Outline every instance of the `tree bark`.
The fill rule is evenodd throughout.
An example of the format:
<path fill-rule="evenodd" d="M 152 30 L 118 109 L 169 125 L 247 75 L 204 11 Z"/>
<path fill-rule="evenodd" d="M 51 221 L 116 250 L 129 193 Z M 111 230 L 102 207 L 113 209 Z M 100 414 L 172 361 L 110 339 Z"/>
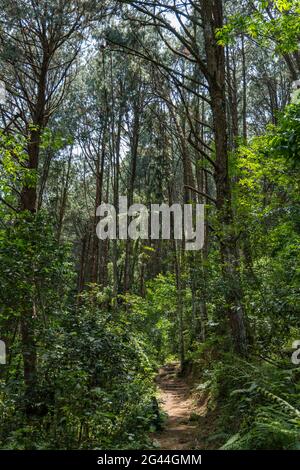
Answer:
<path fill-rule="evenodd" d="M 222 234 L 220 241 L 220 250 L 222 265 L 223 278 L 225 285 L 225 291 L 226 313 L 229 319 L 233 341 L 236 351 L 241 354 L 246 354 L 247 350 L 246 318 L 242 301 L 243 297 L 239 272 L 239 267 L 233 216 L 231 201 L 231 187 L 228 169 L 228 143 L 227 134 L 228 126 L 226 113 L 225 74 L 225 55 L 223 47 L 219 46 L 216 41 L 215 32 L 217 28 L 223 28 L 223 9 L 222 0 L 213 0 L 209 2 L 201 0 L 201 7 L 207 65 L 207 75 L 209 86 L 213 119 L 215 143 L 216 163 L 214 176 L 216 184 L 216 202 Z"/>

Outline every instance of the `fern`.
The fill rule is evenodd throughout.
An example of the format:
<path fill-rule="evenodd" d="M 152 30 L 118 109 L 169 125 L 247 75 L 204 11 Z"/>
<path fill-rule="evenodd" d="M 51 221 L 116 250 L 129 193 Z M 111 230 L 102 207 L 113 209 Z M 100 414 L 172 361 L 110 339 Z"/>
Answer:
<path fill-rule="evenodd" d="M 224 404 L 228 409 L 228 420 L 227 429 L 230 429 L 230 424 L 239 420 L 239 428 L 235 434 L 231 436 L 221 448 L 223 450 L 272 449 L 300 449 L 300 411 L 298 407 L 299 399 L 299 386 L 297 382 L 295 371 L 279 369 L 270 365 L 249 363 L 244 360 L 237 363 L 226 364 L 222 371 L 216 367 L 215 381 L 216 397 L 223 396 Z M 237 394 L 240 398 L 238 404 L 236 400 Z"/>

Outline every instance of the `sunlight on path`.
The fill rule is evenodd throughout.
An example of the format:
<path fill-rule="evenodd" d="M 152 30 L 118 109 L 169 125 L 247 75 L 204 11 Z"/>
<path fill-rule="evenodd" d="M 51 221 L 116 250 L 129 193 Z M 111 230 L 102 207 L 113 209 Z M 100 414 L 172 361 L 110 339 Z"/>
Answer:
<path fill-rule="evenodd" d="M 159 399 L 162 409 L 168 416 L 163 431 L 154 435 L 154 439 L 161 449 L 172 450 L 186 450 L 198 448 L 197 435 L 197 425 L 189 421 L 194 409 L 193 401 L 189 396 L 190 389 L 184 379 L 177 377 L 179 366 L 178 362 L 166 365 L 159 370 L 159 374 L 156 380 L 160 391 Z"/>

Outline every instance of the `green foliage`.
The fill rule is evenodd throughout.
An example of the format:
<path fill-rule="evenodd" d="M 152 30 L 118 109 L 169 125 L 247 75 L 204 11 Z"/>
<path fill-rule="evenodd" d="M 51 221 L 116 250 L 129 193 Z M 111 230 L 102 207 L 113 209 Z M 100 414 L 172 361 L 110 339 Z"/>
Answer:
<path fill-rule="evenodd" d="M 25 139 L 20 136 L 6 135 L 0 132 L 0 159 L 1 163 L 0 168 L 0 195 L 9 203 L 14 203 L 14 197 L 11 189 L 13 184 L 18 187 L 27 180 L 30 180 L 30 173 L 24 165 L 28 158 L 26 153 L 24 150 L 26 143 Z M 0 207 L 1 213 L 4 208 Z"/>
<path fill-rule="evenodd" d="M 0 134 L 0 145 L 1 153 L 0 194 L 5 200 L 6 205 L 1 206 L 0 249 L 0 337 L 5 340 L 8 354 L 6 370 L 0 369 L 0 447 L 4 449 L 143 448 L 150 446 L 149 432 L 155 430 L 159 420 L 154 402 L 155 392 L 153 378 L 158 356 L 151 337 L 156 334 L 157 314 L 154 320 L 136 309 L 131 316 L 123 298 L 114 299 L 110 287 L 102 289 L 92 284 L 86 286 L 87 290 L 77 297 L 74 261 L 71 251 L 71 244 L 57 240 L 56 221 L 51 210 L 40 210 L 35 214 L 19 210 L 16 192 L 36 181 L 37 174 L 26 168 L 28 158 L 25 139 Z M 35 392 L 35 414 L 29 418 L 25 412 L 28 403 L 24 397 L 24 381 L 22 373 L 22 345 L 19 333 L 22 315 L 29 307 L 32 311 L 31 321 L 34 333 L 34 343 L 37 353 L 37 381 Z M 45 130 L 42 135 L 40 151 L 59 152 L 72 142 L 60 133 Z M 162 321 L 161 330 L 166 335 L 167 326 Z"/>
<path fill-rule="evenodd" d="M 271 150 L 273 150 L 277 155 L 281 155 L 287 159 L 293 161 L 295 165 L 300 165 L 300 105 L 290 105 L 287 109 L 283 117 L 272 142 L 271 141 L 272 146 Z"/>
<path fill-rule="evenodd" d="M 151 345 L 151 352 L 154 358 L 158 361 L 158 365 L 162 363 L 171 355 L 176 355 L 178 350 L 177 339 L 174 340 L 177 325 L 176 308 L 177 303 L 176 294 L 175 280 L 173 275 L 169 274 L 165 276 L 160 274 L 154 279 L 147 282 L 145 297 L 132 294 L 126 294 L 125 298 L 127 305 L 130 310 L 130 317 L 134 322 L 138 331 L 144 331 L 146 339 L 145 344 Z"/>
<path fill-rule="evenodd" d="M 251 263 L 244 258 L 244 282 L 245 298 L 248 307 L 249 317 L 257 347 L 277 351 L 280 344 L 283 348 L 292 328 L 298 326 L 299 310 L 299 273 L 297 261 L 300 255 L 299 204 L 299 177 L 296 148 L 299 136 L 298 121 L 299 106 L 290 106 L 277 126 L 271 126 L 265 135 L 254 138 L 248 146 L 240 146 L 235 164 L 238 180 L 234 194 L 238 219 L 239 230 L 246 235 L 246 239 L 241 241 L 241 247 L 247 252 L 251 251 Z"/>
<path fill-rule="evenodd" d="M 201 370 L 201 382 L 196 389 L 200 393 L 210 394 L 209 408 L 220 416 L 216 425 L 218 430 L 211 438 L 218 442 L 222 449 L 299 449 L 300 429 L 299 390 L 299 368 L 292 365 L 290 347 L 292 340 L 299 337 L 299 264 L 300 256 L 299 195 L 299 105 L 288 106 L 276 126 L 270 126 L 264 135 L 252 139 L 248 145 L 241 145 L 232 159 L 232 173 L 236 180 L 233 197 L 237 218 L 237 229 L 240 234 L 239 246 L 241 250 L 241 270 L 243 281 L 244 299 L 248 314 L 249 330 L 252 334 L 248 360 L 242 360 L 231 353 L 224 354 L 227 337 L 218 335 L 211 328 L 209 336 L 190 356 L 196 367 Z M 217 269 L 210 254 L 209 267 L 216 275 Z M 216 305 L 222 300 L 215 295 Z M 216 279 L 211 279 L 212 285 L 217 286 Z"/>
<path fill-rule="evenodd" d="M 43 132 L 41 138 L 41 144 L 40 148 L 43 150 L 51 148 L 54 151 L 58 151 L 65 147 L 65 146 L 70 145 L 74 142 L 73 141 L 72 137 L 67 135 L 67 137 L 64 132 L 59 131 L 55 132 L 48 128 L 46 128 Z"/>
<path fill-rule="evenodd" d="M 223 446 L 223 450 L 236 449 L 298 449 L 300 434 L 300 412 L 298 408 L 299 398 L 299 369 L 279 369 L 269 364 L 242 362 L 235 358 L 236 365 L 230 365 L 227 361 L 222 367 L 222 371 L 217 369 L 214 376 L 215 386 L 219 393 L 227 394 L 222 396 L 223 401 L 227 396 L 227 417 L 223 417 L 225 427 L 229 429 L 230 423 L 238 420 L 240 424 L 238 433 L 230 437 Z"/>
<path fill-rule="evenodd" d="M 38 215 L 32 215 L 22 212 L 16 215 L 13 222 L 0 230 L 0 249 L 1 253 L 0 264 L 3 275 L 0 280 L 2 305 L 1 309 L 3 318 L 9 318 L 9 312 L 13 312 L 14 316 L 18 316 L 27 301 L 34 302 L 47 317 L 47 310 L 53 311 L 53 301 L 57 306 L 64 301 L 63 293 L 68 291 L 62 288 L 62 283 L 71 284 L 74 274 L 70 269 L 71 265 L 67 255 L 68 249 L 67 245 L 58 247 L 52 225 L 46 213 L 40 211 Z M 47 305 L 42 304 L 47 297 Z"/>
<path fill-rule="evenodd" d="M 256 8 L 251 10 L 251 12 L 245 12 L 232 15 L 229 19 L 227 24 L 221 29 L 217 31 L 217 39 L 221 45 L 229 44 L 235 41 L 238 34 L 244 33 L 250 36 L 254 40 L 259 42 L 261 46 L 266 47 L 273 43 L 275 44 L 275 52 L 281 54 L 297 51 L 299 47 L 300 23 L 300 2 L 296 0 L 291 1 L 285 0 L 272 1 L 266 0 L 256 2 Z M 267 14 L 271 11 L 271 17 Z"/>
<path fill-rule="evenodd" d="M 6 387 L 2 389 L 2 406 L 0 411 L 3 423 L 1 435 L 2 448 L 46 448 L 50 449 L 91 448 L 143 448 L 150 444 L 147 435 L 154 425 L 156 417 L 153 405 L 154 388 L 153 381 L 153 364 L 145 353 L 145 347 L 142 335 L 136 332 L 133 319 L 128 319 L 126 312 L 105 311 L 97 288 L 83 294 L 80 299 L 80 305 L 68 311 L 61 311 L 59 320 L 50 323 L 46 331 L 41 331 L 39 371 L 40 408 L 40 417 L 31 422 L 30 432 L 27 427 L 22 430 L 22 408 L 19 402 L 18 382 L 11 380 Z"/>
<path fill-rule="evenodd" d="M 216 34 L 220 45 L 230 44 L 226 52 L 227 81 L 226 92 L 230 177 L 226 183 L 227 154 L 221 155 L 215 167 L 217 145 L 214 139 L 216 116 L 211 102 L 214 79 L 204 70 L 210 59 L 202 54 L 215 48 L 203 43 L 201 13 L 178 12 L 183 28 L 170 24 L 176 37 L 172 46 L 172 31 L 150 31 L 150 23 L 138 13 L 124 7 L 120 15 L 130 13 L 133 22 L 111 21 L 92 28 L 93 40 L 80 57 L 77 78 L 70 81 L 78 45 L 83 39 L 77 26 L 69 47 L 55 48 L 53 44 L 45 96 L 47 110 L 42 118 L 50 125 L 45 129 L 30 124 L 30 115 L 38 114 L 30 95 L 37 89 L 39 67 L 29 66 L 21 41 L 32 28 L 19 28 L 19 19 L 31 26 L 31 9 L 17 10 L 11 19 L 7 1 L 3 18 L 7 18 L 7 46 L 0 54 L 5 63 L 4 78 L 9 84 L 12 64 L 20 64 L 7 90 L 20 115 L 4 106 L 3 119 L 10 110 L 15 119 L 0 136 L 0 337 L 8 347 L 7 368 L 0 368 L 0 447 L 4 449 L 120 449 L 152 447 L 149 436 L 160 424 L 154 379 L 158 366 L 181 355 L 183 371 L 194 369 L 201 380 L 194 389 L 208 400 L 208 411 L 219 414 L 217 437 L 223 449 L 299 449 L 299 369 L 291 365 L 286 349 L 299 334 L 300 228 L 299 205 L 300 105 L 294 104 L 280 114 L 288 99 L 290 88 L 282 60 L 273 64 L 274 54 L 291 55 L 296 71 L 300 32 L 300 1 L 259 0 L 238 5 L 227 1 L 225 10 L 235 13 Z M 101 198 L 111 203 L 121 194 L 130 194 L 135 202 L 183 201 L 186 181 L 194 185 L 197 193 L 208 193 L 210 199 L 232 196 L 232 206 L 207 204 L 206 244 L 202 252 L 184 253 L 181 244 L 164 241 L 98 241 L 95 236 L 95 210 Z M 249 341 L 247 361 L 234 356 L 232 349 L 238 323 L 231 321 L 242 309 L 246 312 Z M 30 348 L 36 353 L 36 381 L 29 399 L 23 361 L 29 351 L 23 337 L 24 317 L 31 328 Z M 34 214 L 21 210 L 25 188 L 37 189 L 38 211 Z M 38 134 L 39 161 L 34 170 L 28 168 L 28 137 Z M 44 4 L 63 27 L 77 12 L 65 1 L 67 16 Z M 239 146 L 242 116 L 244 112 L 249 141 Z M 26 88 L 25 77 L 32 72 L 33 78 L 25 96 L 19 96 Z M 40 52 L 45 46 L 33 43 L 39 32 L 32 35 L 32 50 Z M 193 413 L 190 419 L 200 423 L 202 416 Z M 156 20 L 169 22 L 167 13 Z M 216 66 L 222 65 L 220 47 Z M 259 58 L 253 62 L 250 56 L 254 50 Z M 61 100 L 64 91 L 68 92 L 65 105 Z M 264 129 L 271 115 L 274 123 Z M 21 137 L 15 129 L 20 129 L 27 137 Z M 215 78 L 224 74 L 220 67 Z M 88 11 L 93 2 L 85 2 Z M 36 22 L 41 11 L 34 12 Z"/>

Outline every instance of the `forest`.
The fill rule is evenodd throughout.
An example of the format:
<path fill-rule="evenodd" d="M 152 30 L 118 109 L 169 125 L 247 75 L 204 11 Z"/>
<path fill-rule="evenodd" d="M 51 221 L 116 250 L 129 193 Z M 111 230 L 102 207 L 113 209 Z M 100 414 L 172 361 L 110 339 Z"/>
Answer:
<path fill-rule="evenodd" d="M 155 449 L 188 450 L 300 450 L 300 0 L 68 0 L 0 0 L 0 450 L 124 450 Z M 179 238 L 173 207 L 190 207 L 186 221 L 192 226 L 201 221 L 201 246 L 187 247 L 186 224 Z M 141 222 L 141 206 L 169 209 L 169 230 L 161 236 L 160 216 L 147 232 Z M 122 197 L 127 200 L 132 237 L 112 227 L 106 208 L 112 207 L 120 221 Z"/>

